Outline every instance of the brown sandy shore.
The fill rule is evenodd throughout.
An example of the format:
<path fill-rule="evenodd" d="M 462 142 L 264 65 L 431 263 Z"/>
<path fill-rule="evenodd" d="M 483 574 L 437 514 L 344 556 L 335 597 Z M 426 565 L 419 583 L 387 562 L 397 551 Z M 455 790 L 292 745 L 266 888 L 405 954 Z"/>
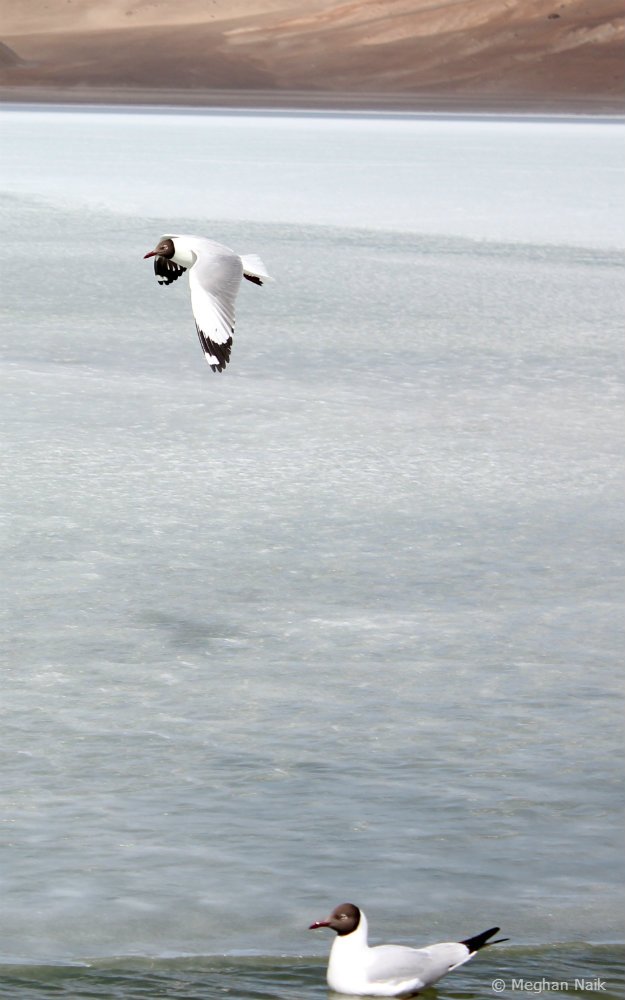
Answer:
<path fill-rule="evenodd" d="M 305 91 L 223 90 L 167 90 L 132 88 L 74 88 L 0 87 L 0 105 L 60 105 L 153 108 L 161 107 L 228 110 L 310 111 L 329 112 L 429 114 L 476 116 L 482 115 L 529 116 L 625 117 L 625 102 L 619 99 L 589 96 L 538 98 L 530 94 L 501 98 L 492 95 L 390 94 L 365 94 Z"/>
<path fill-rule="evenodd" d="M 308 0 L 305 8 L 296 0 L 99 0 L 0 0 L 0 102 L 157 105 L 228 108 L 329 109 L 425 112 L 611 115 L 625 111 L 625 18 L 622 0 Z"/>

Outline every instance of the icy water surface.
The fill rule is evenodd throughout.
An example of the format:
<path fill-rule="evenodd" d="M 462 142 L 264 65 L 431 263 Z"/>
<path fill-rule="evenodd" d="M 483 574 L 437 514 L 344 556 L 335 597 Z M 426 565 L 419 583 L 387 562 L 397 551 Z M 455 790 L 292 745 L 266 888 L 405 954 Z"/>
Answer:
<path fill-rule="evenodd" d="M 2 376 L 5 663 L 2 686 L 1 997 L 322 997 L 328 938 L 305 929 L 343 899 L 366 907 L 374 939 L 421 943 L 466 936 L 497 923 L 510 939 L 442 981 L 432 997 L 493 996 L 492 981 L 560 982 L 586 997 L 597 976 L 608 984 L 599 996 L 623 996 L 618 961 L 622 864 L 616 806 L 620 786 L 622 521 L 621 335 L 624 286 L 619 217 L 623 127 L 618 124 L 440 121 L 249 116 L 3 111 L 7 152 L 1 198 L 10 253 L 3 298 Z M 221 377 L 209 372 L 197 344 L 185 280 L 161 289 L 143 255 L 164 231 L 200 232 L 262 256 L 277 282 L 241 290 L 231 366 Z"/>

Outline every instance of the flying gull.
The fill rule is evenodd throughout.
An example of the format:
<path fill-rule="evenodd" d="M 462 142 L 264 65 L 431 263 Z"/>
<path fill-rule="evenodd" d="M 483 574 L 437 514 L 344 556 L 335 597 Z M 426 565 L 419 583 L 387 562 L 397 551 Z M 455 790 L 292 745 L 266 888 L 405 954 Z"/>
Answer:
<path fill-rule="evenodd" d="M 161 238 L 155 249 L 145 254 L 144 259 L 154 257 L 154 271 L 160 285 L 168 285 L 175 281 L 188 269 L 192 308 L 199 340 L 205 357 L 212 371 L 221 372 L 229 362 L 235 321 L 235 300 L 243 277 L 259 286 L 271 279 L 259 257 L 252 254 L 240 256 L 228 247 L 206 238 L 188 235 L 166 235 Z"/>

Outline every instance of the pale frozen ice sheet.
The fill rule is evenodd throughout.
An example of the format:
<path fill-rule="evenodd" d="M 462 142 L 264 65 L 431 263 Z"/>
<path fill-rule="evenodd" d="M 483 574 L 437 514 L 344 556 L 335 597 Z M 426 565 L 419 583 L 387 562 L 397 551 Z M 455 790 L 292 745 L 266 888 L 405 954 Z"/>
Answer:
<path fill-rule="evenodd" d="M 180 217 L 180 225 L 261 254 L 278 280 L 271 287 L 242 289 L 232 365 L 224 377 L 211 376 L 196 342 L 186 286 L 159 288 L 143 255 L 163 226 L 157 215 L 104 210 L 66 190 L 64 198 L 5 197 L 7 232 L 18 234 L 3 303 L 5 586 L 8 646 L 2 705 L 4 906 L 1 917 L 4 953 L 53 958 L 131 952 L 300 951 L 314 947 L 301 928 L 342 897 L 360 900 L 395 938 L 404 919 L 430 940 L 492 920 L 520 941 L 613 938 L 619 934 L 618 843 L 612 819 L 621 719 L 615 681 L 622 643 L 618 605 L 621 524 L 620 331 L 623 261 L 609 249 L 502 243 L 357 228 Z M 266 914 L 288 897 L 280 922 L 280 943 Z M 303 161 L 299 187 L 313 186 L 316 169 Z M 251 137 L 240 122 L 239 145 L 246 151 Z M 117 136 L 133 134 L 120 115 Z"/>
<path fill-rule="evenodd" d="M 625 157 L 625 127 L 619 121 L 564 121 L 346 116 L 189 114 L 146 112 L 12 109 L 0 112 L 3 132 L 8 138 L 3 163 L 5 189 L 70 203 L 171 220 L 183 217 L 354 226 L 486 239 L 622 247 L 625 217 L 622 195 L 622 164 Z"/>

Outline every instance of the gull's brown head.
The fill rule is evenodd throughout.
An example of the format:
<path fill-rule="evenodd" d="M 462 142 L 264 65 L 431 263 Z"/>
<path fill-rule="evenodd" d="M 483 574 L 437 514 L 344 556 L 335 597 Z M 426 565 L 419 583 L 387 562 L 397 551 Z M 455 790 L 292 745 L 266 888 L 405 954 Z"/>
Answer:
<path fill-rule="evenodd" d="M 145 259 L 155 256 L 161 256 L 167 258 L 171 258 L 174 256 L 175 250 L 174 244 L 172 238 L 165 238 L 159 242 L 155 249 L 145 254 L 143 259 Z"/>
<path fill-rule="evenodd" d="M 348 935 L 354 931 L 358 927 L 361 915 L 358 907 L 351 903 L 344 903 L 336 907 L 327 919 L 313 922 L 308 929 L 316 929 L 324 927 L 328 927 L 334 930 L 340 936 Z"/>

